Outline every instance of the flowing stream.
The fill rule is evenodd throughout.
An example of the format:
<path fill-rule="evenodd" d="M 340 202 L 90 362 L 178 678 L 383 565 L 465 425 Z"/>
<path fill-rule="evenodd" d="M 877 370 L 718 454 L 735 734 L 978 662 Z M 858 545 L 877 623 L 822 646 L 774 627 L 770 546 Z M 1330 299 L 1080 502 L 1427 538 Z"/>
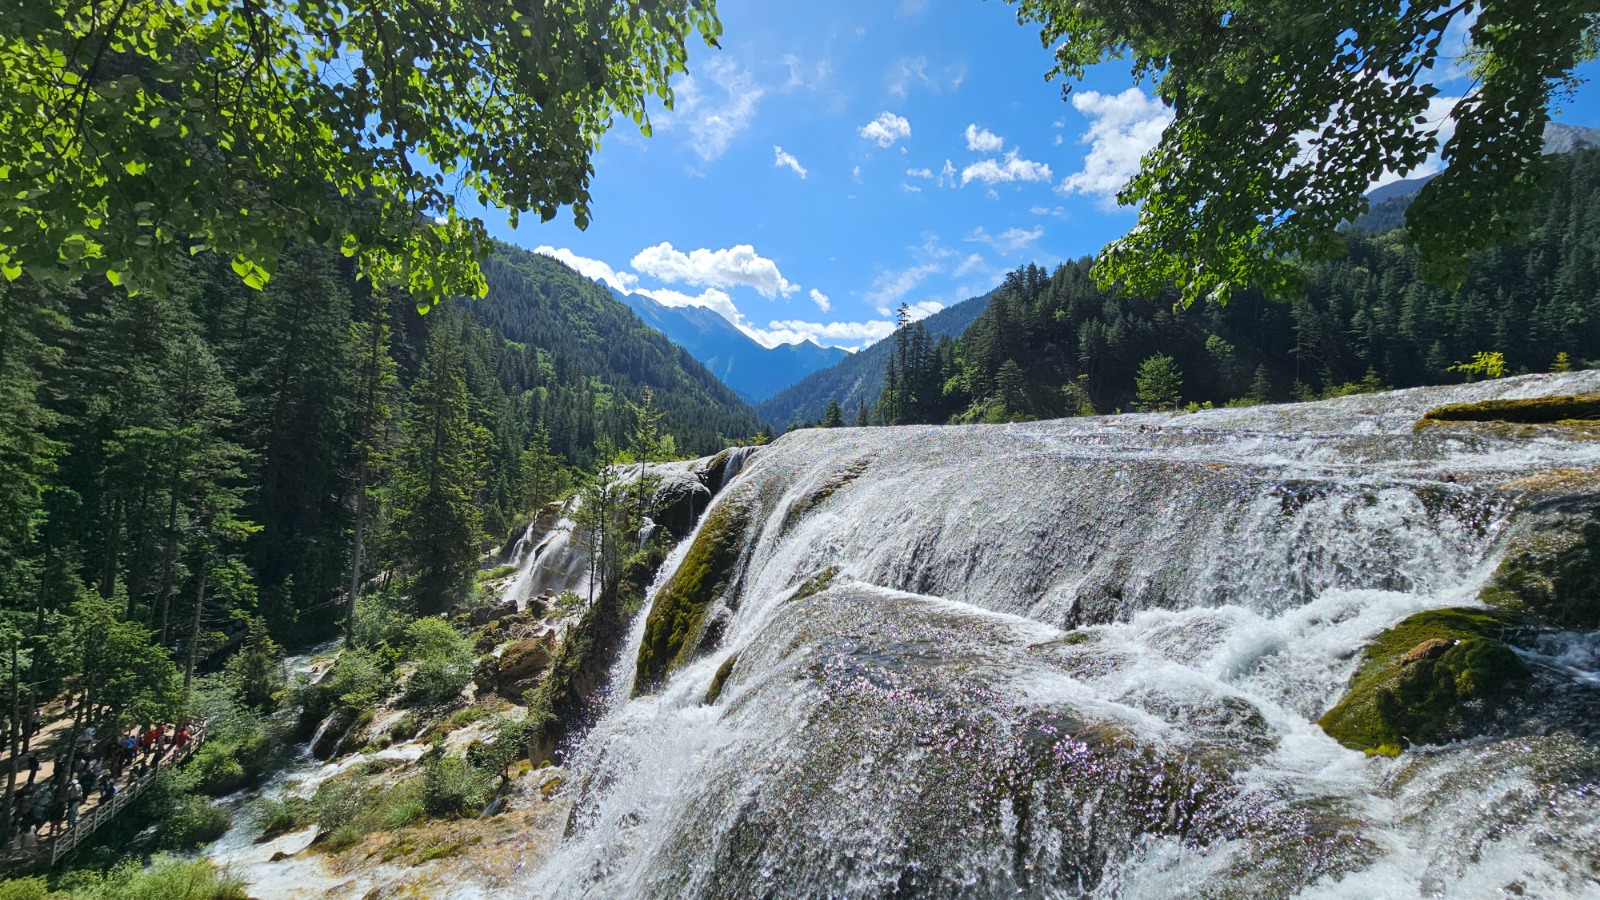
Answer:
<path fill-rule="evenodd" d="M 1600 682 L 1597 635 L 1551 633 L 1522 653 L 1547 688 L 1575 698 L 1571 707 L 1540 707 L 1508 734 L 1373 759 L 1329 739 L 1315 720 L 1341 697 L 1371 638 L 1421 609 L 1474 604 L 1518 521 L 1521 480 L 1536 473 L 1600 468 L 1600 441 L 1454 427 L 1414 429 L 1427 408 L 1469 400 L 1600 391 L 1600 373 L 1571 373 L 1275 407 L 993 426 L 795 431 L 747 460 L 702 521 L 740 522 L 739 558 L 713 607 L 701 652 L 654 692 L 627 698 L 644 626 L 634 627 L 610 706 L 573 758 L 577 802 L 564 846 L 525 882 L 529 895 L 557 897 L 1385 897 L 1600 896 L 1600 755 L 1593 713 Z M 705 702 L 717 670 L 731 672 L 716 702 Z"/>

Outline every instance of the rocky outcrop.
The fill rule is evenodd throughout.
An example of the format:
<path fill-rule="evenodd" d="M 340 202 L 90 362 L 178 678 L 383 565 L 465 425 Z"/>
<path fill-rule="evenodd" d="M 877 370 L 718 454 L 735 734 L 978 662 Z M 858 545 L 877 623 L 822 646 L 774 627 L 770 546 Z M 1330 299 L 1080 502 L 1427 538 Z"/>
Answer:
<path fill-rule="evenodd" d="M 1505 640 L 1519 623 L 1514 615 L 1489 610 L 1458 608 L 1420 612 L 1381 634 L 1366 650 L 1366 658 L 1343 699 L 1318 720 L 1327 733 L 1348 747 L 1391 757 L 1414 744 L 1436 744 L 1478 733 L 1492 720 L 1497 708 L 1514 694 L 1513 686 L 1530 678 L 1529 670 Z"/>
<path fill-rule="evenodd" d="M 557 651 L 557 635 L 552 629 L 538 636 L 517 641 L 509 645 L 497 656 L 487 656 L 480 662 L 473 678 L 480 690 L 497 692 L 511 699 L 520 698 L 523 693 L 534 686 L 537 680 L 548 668 Z"/>
<path fill-rule="evenodd" d="M 633 692 L 635 696 L 655 689 L 673 669 L 687 660 L 699 645 L 713 601 L 728 592 L 736 575 L 739 558 L 745 546 L 749 512 L 747 506 L 735 497 L 718 506 L 696 534 L 693 544 L 666 584 L 658 592 L 651 606 L 639 652 Z"/>
<path fill-rule="evenodd" d="M 1532 614 L 1560 628 L 1581 631 L 1600 630 L 1600 499 L 1591 496 L 1551 500 L 1525 513 L 1507 554 L 1479 598 L 1489 606 L 1517 613 Z"/>

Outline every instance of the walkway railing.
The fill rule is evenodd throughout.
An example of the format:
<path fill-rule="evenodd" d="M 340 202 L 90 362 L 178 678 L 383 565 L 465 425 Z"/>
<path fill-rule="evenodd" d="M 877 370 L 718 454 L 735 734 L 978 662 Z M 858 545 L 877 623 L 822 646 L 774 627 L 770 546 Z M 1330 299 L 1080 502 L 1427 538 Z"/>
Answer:
<path fill-rule="evenodd" d="M 181 764 L 193 755 L 205 741 L 207 732 L 204 721 L 194 724 L 188 743 L 181 747 L 174 746 L 171 752 L 157 758 L 146 774 L 138 778 L 130 778 L 126 784 L 120 787 L 111 802 L 96 804 L 91 811 L 80 814 L 76 824 L 39 842 L 35 848 L 7 850 L 0 854 L 0 869 L 12 873 L 29 870 L 41 866 L 53 866 L 87 840 L 102 826 L 112 820 L 133 802 L 156 778 L 164 766 L 170 768 Z"/>

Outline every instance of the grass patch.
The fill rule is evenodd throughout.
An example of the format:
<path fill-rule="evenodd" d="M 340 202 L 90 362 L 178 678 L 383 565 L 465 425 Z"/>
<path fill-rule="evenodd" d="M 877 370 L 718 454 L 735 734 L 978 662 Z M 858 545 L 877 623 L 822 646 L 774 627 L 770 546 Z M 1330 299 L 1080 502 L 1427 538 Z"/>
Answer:
<path fill-rule="evenodd" d="M 1423 421 L 1450 422 L 1501 422 L 1531 424 L 1563 424 L 1567 423 L 1588 424 L 1600 419 L 1600 393 L 1512 400 L 1490 400 L 1445 406 L 1427 412 L 1423 417 Z"/>

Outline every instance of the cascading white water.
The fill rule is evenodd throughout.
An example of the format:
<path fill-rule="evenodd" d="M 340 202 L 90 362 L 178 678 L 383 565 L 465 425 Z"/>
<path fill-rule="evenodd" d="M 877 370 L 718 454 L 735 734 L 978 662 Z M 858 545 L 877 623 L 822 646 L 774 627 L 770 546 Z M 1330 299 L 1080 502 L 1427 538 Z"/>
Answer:
<path fill-rule="evenodd" d="M 1600 759 L 1592 733 L 1555 723 L 1519 734 L 1370 759 L 1331 740 L 1314 722 L 1342 694 L 1370 639 L 1418 610 L 1476 603 L 1517 507 L 1511 481 L 1539 471 L 1600 468 L 1600 442 L 1496 435 L 1466 428 L 1412 430 L 1424 410 L 1455 401 L 1600 391 L 1600 373 L 1573 373 L 1278 407 L 982 427 L 814 430 L 790 434 L 764 450 L 717 500 L 749 522 L 741 558 L 715 611 L 721 639 L 652 694 L 612 704 L 572 763 L 584 779 L 567 843 L 526 885 L 539 896 L 1231 896 L 1464 897 L 1600 895 Z M 1553 634 L 1527 656 L 1547 676 L 1591 691 L 1597 679 L 1594 635 Z M 637 626 L 616 674 L 628 684 L 645 629 Z M 717 702 L 704 702 L 716 671 L 734 660 Z M 822 572 L 834 575 L 822 591 L 799 589 Z"/>
<path fill-rule="evenodd" d="M 518 573 L 501 596 L 503 600 L 515 601 L 519 609 L 525 608 L 530 598 L 548 589 L 558 594 L 569 591 L 582 595 L 587 595 L 589 582 L 587 557 L 573 539 L 573 517 L 581 500 L 574 495 L 562 508 L 554 523 L 545 528 L 542 538 L 536 539 L 540 519 L 536 517 L 517 546 L 520 554 Z"/>

